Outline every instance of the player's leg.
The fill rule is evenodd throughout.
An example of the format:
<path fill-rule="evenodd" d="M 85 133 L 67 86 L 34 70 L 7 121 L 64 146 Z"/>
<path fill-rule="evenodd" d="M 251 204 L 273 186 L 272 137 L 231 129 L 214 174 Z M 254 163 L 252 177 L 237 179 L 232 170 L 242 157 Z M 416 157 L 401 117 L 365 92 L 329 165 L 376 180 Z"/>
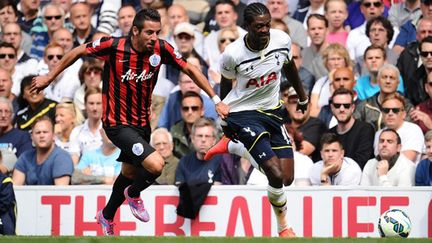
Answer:
<path fill-rule="evenodd" d="M 278 232 L 280 233 L 290 228 L 287 221 L 286 217 L 286 213 L 287 207 L 286 208 L 287 199 L 285 193 L 283 189 L 283 168 L 280 160 L 274 152 L 271 147 L 269 136 L 260 136 L 260 140 L 256 141 L 250 152 L 257 162 L 262 170 L 263 170 L 268 180 L 268 185 L 267 190 L 269 202 L 271 203 L 274 212 L 276 216 L 278 228 Z"/>
<path fill-rule="evenodd" d="M 145 208 L 142 200 L 140 197 L 141 192 L 153 184 L 156 179 L 160 175 L 162 170 L 165 163 L 162 157 L 158 152 L 154 151 L 142 161 L 141 167 L 136 168 L 136 177 L 133 183 L 124 190 L 124 194 L 127 200 L 133 214 L 139 220 L 144 222 L 148 222 L 150 218 L 148 212 Z"/>
<path fill-rule="evenodd" d="M 105 235 L 114 235 L 113 228 L 114 224 L 113 223 L 113 219 L 118 208 L 121 206 L 125 199 L 123 192 L 127 186 L 131 185 L 135 176 L 135 168 L 132 164 L 122 163 L 122 167 L 121 172 L 114 182 L 112 192 L 108 202 L 104 209 L 100 210 L 97 214 L 96 218 L 98 223 L 101 224 L 103 231 Z"/>
<path fill-rule="evenodd" d="M 280 158 L 281 166 L 282 167 L 283 181 L 284 186 L 289 186 L 293 183 L 294 179 L 294 159 L 292 158 Z"/>
<path fill-rule="evenodd" d="M 130 178 L 133 178 L 133 182 L 129 185 L 125 187 L 121 193 L 128 203 L 134 216 L 141 221 L 146 222 L 149 220 L 149 216 L 140 197 L 140 192 L 150 186 L 160 174 L 164 165 L 163 159 L 148 143 L 150 135 L 150 127 L 144 128 L 138 128 L 126 126 L 122 126 L 114 129 L 105 129 L 108 136 L 116 146 L 122 150 L 118 160 L 123 161 L 129 165 L 121 167 L 126 168 L 133 171 Z"/>

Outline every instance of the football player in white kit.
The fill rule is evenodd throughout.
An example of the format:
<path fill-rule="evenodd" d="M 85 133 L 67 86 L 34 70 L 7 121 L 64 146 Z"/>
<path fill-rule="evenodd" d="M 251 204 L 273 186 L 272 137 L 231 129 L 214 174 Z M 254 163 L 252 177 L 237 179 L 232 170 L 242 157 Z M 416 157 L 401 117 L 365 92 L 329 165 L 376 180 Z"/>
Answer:
<path fill-rule="evenodd" d="M 283 106 L 279 98 L 279 93 L 282 71 L 291 82 L 299 97 L 297 109 L 305 111 L 308 104 L 308 99 L 304 91 L 296 68 L 291 55 L 291 39 L 285 32 L 270 28 L 271 17 L 268 9 L 262 3 L 251 3 L 244 11 L 244 20 L 248 33 L 243 37 L 228 45 L 222 55 L 221 68 L 222 79 L 221 84 L 221 97 L 228 93 L 222 102 L 229 106 L 228 113 L 219 112 L 223 120 L 222 125 L 225 136 L 220 142 L 207 152 L 205 159 L 210 159 L 214 154 L 230 152 L 243 155 L 250 160 L 253 165 L 261 170 L 267 176 L 269 183 L 267 191 L 269 199 L 277 218 L 279 237 L 295 237 L 294 231 L 288 224 L 286 218 L 286 205 L 287 199 L 283 190 L 283 185 L 290 185 L 294 178 L 294 166 L 293 153 L 288 135 L 283 124 L 281 111 Z M 240 145 L 247 153 L 235 151 Z M 232 88 L 232 80 L 236 80 L 236 84 Z"/>

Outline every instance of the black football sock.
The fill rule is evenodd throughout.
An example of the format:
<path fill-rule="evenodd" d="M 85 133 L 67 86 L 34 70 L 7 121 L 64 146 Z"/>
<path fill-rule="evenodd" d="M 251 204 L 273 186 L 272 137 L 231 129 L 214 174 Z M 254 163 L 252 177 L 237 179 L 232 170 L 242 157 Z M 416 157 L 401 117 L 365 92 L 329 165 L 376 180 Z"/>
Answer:
<path fill-rule="evenodd" d="M 131 197 L 135 198 L 139 197 L 141 192 L 154 183 L 155 179 L 161 174 L 153 174 L 149 172 L 149 171 L 142 167 L 138 169 L 136 177 L 134 181 L 131 185 L 128 190 L 128 195 Z"/>
<path fill-rule="evenodd" d="M 113 219 L 118 208 L 121 206 L 125 199 L 124 194 L 124 190 L 125 188 L 133 183 L 133 180 L 126 177 L 121 173 L 120 173 L 116 180 L 115 180 L 110 198 L 108 202 L 103 211 L 103 214 L 104 218 L 111 220 Z"/>

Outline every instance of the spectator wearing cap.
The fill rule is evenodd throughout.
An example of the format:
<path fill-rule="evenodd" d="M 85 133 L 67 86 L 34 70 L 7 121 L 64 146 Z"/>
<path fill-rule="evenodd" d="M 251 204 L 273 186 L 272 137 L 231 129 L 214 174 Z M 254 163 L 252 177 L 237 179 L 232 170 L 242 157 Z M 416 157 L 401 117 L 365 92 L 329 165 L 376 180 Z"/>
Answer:
<path fill-rule="evenodd" d="M 290 126 L 296 129 L 302 133 L 304 139 L 301 144 L 301 148 L 299 152 L 311 157 L 314 162 L 320 160 L 319 147 L 319 141 L 321 136 L 327 130 L 323 122 L 317 118 L 310 116 L 310 103 L 308 109 L 304 112 L 297 110 L 297 104 L 299 98 L 293 87 L 289 87 L 287 83 L 283 83 L 281 87 L 281 95 L 285 105 L 285 107 L 288 112 L 288 117 L 286 117 L 285 124 Z"/>
<path fill-rule="evenodd" d="M 194 43 L 196 39 L 195 26 L 187 22 L 184 22 L 177 24 L 173 32 L 173 36 L 175 44 L 177 47 L 177 49 L 184 58 L 188 58 L 191 56 L 198 58 L 202 69 L 205 76 L 207 76 L 208 66 L 202 57 L 197 51 L 194 47 Z M 166 78 L 172 82 L 176 85 L 178 84 L 178 79 L 180 70 L 173 68 L 173 66 L 167 66 L 166 73 Z"/>
<path fill-rule="evenodd" d="M 418 186 L 432 186 L 432 129 L 425 134 L 425 136 L 426 158 L 419 162 L 416 168 L 415 179 L 415 185 Z"/>
<path fill-rule="evenodd" d="M 176 42 L 174 38 L 175 38 L 175 31 L 178 24 L 183 23 L 188 23 L 192 26 L 194 39 L 193 44 L 195 50 L 200 56 L 204 56 L 204 47 L 203 45 L 204 37 L 202 33 L 195 25 L 191 24 L 188 13 L 184 6 L 180 4 L 174 3 L 168 8 L 167 13 L 167 21 L 169 28 L 169 33 L 166 39 L 169 43 L 175 47 L 178 47 Z"/>
<path fill-rule="evenodd" d="M 380 133 L 378 141 L 378 153 L 377 157 L 372 159 L 367 162 L 363 170 L 360 185 L 365 186 L 385 186 L 389 187 L 391 186 L 395 187 L 412 186 L 414 185 L 415 168 L 415 164 L 407 158 L 405 156 L 401 151 L 402 143 L 398 133 L 393 129 L 387 128 Z"/>
<path fill-rule="evenodd" d="M 161 112 L 164 106 L 166 101 L 170 95 L 171 91 L 179 84 L 179 80 L 180 70 L 175 67 L 171 65 L 163 65 L 161 68 L 161 72 L 157 83 L 153 91 L 152 100 L 152 104 L 153 114 L 157 114 L 156 119 L 152 119 L 152 127 L 155 127 L 158 122 L 157 120 L 158 116 Z M 177 51 L 185 58 L 195 58 L 198 62 L 203 74 L 207 77 L 208 75 L 208 65 L 204 60 L 199 54 L 194 47 L 195 35 L 196 35 L 195 26 L 187 22 L 183 22 L 176 25 L 173 33 L 175 44 L 177 47 Z"/>

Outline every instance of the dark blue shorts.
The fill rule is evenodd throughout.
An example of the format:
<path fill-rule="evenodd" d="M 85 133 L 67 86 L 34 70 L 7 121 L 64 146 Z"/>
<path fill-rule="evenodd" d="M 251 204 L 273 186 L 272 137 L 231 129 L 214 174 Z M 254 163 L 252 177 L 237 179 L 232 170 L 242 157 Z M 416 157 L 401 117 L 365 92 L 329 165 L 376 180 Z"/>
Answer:
<path fill-rule="evenodd" d="M 149 155 L 155 151 L 155 149 L 149 145 L 151 130 L 150 126 L 142 128 L 120 125 L 120 126 L 104 128 L 105 131 L 108 137 L 121 151 L 120 155 L 117 161 L 124 162 L 132 164 L 136 166 L 141 166 L 142 161 Z"/>
<path fill-rule="evenodd" d="M 278 108 L 271 110 L 259 110 L 245 111 L 230 113 L 224 121 L 226 122 L 226 126 L 222 126 L 225 134 L 227 136 L 234 140 L 238 140 L 242 142 L 259 165 L 260 164 L 274 156 L 281 158 L 293 158 L 293 153 L 290 139 L 282 121 L 281 110 L 283 107 L 279 106 Z"/>

